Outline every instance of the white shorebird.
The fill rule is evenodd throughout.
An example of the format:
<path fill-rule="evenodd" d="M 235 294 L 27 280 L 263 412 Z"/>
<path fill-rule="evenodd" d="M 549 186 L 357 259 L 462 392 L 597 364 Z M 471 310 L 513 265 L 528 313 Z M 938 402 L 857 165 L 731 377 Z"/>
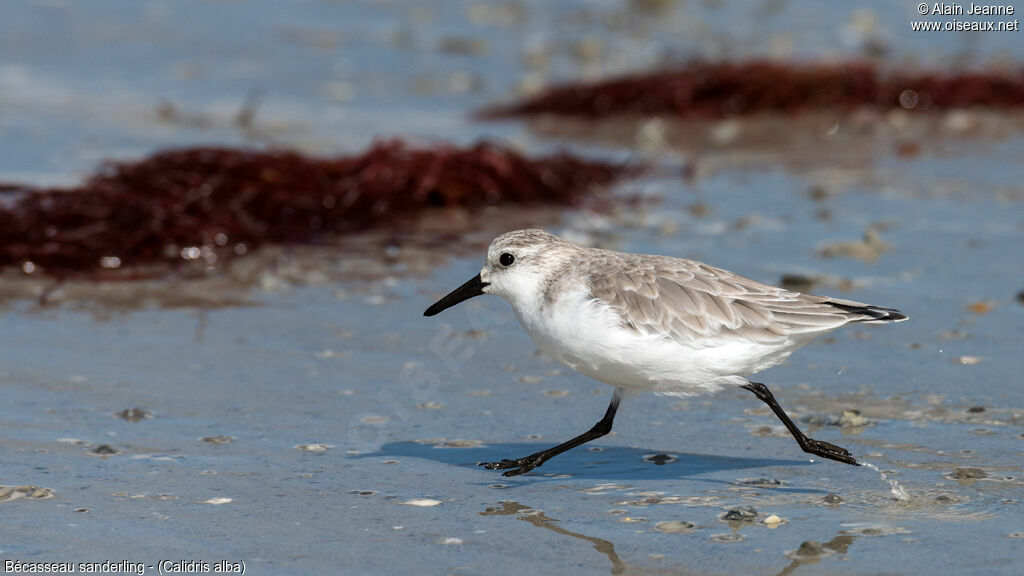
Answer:
<path fill-rule="evenodd" d="M 661 395 L 684 396 L 713 393 L 727 386 L 738 386 L 750 391 L 771 408 L 805 452 L 854 465 L 860 465 L 846 449 L 808 437 L 794 424 L 765 385 L 746 378 L 779 363 L 815 337 L 850 323 L 886 323 L 907 320 L 898 310 L 851 301 L 800 293 L 768 285 L 696 261 L 655 255 L 639 255 L 579 246 L 540 230 L 519 230 L 500 235 L 490 245 L 482 272 L 428 308 L 423 315 L 430 316 L 479 294 L 496 294 L 510 303 L 523 327 L 542 351 L 576 371 L 616 388 L 604 417 L 588 431 L 558 446 L 520 458 L 479 464 L 489 469 L 503 469 L 505 477 L 526 473 L 558 454 L 609 433 L 622 396 L 628 391 L 653 391 Z"/>

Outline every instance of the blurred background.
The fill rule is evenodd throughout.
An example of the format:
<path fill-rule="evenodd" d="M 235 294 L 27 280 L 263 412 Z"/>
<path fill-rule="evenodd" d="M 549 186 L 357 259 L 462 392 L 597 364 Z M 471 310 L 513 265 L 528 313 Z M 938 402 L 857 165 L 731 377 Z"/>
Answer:
<path fill-rule="evenodd" d="M 714 61 L 766 58 L 796 61 L 872 60 L 891 70 L 968 68 L 1018 65 L 1023 49 L 1015 33 L 957 34 L 910 32 L 909 22 L 921 18 L 911 2 L 754 2 L 654 0 L 531 2 L 348 2 L 310 1 L 138 2 L 125 0 L 88 3 L 51 1 L 15 3 L 5 7 L 0 42 L 0 179 L 7 181 L 75 183 L 102 160 L 134 158 L 165 146 L 203 143 L 278 144 L 323 154 L 355 150 L 382 136 L 401 135 L 469 142 L 488 135 L 525 140 L 524 126 L 468 122 L 469 114 L 478 108 L 533 93 L 553 83 L 600 78 L 704 58 Z M 243 110 L 251 116 L 238 126 Z"/>
<path fill-rule="evenodd" d="M 1019 343 L 1024 333 L 1024 191 L 1019 167 L 1024 153 L 1019 106 L 909 111 L 910 106 L 692 118 L 665 115 L 478 119 L 478 110 L 542 94 L 549 87 L 708 62 L 772 61 L 791 66 L 859 62 L 886 74 L 988 74 L 1019 87 L 1024 51 L 1021 32 L 911 31 L 912 21 L 1014 20 L 1013 16 L 920 15 L 918 2 L 821 2 L 700 0 L 496 1 L 37 1 L 3 3 L 0 30 L 0 209 L 12 208 L 29 187 L 78 186 L 108 161 L 136 161 L 167 149 L 198 146 L 297 152 L 315 158 L 359 156 L 376 140 L 398 137 L 426 150 L 494 141 L 531 159 L 560 151 L 621 171 L 621 180 L 591 183 L 586 202 L 426 209 L 353 233 L 296 245 L 272 242 L 214 266 L 145 268 L 112 278 L 50 275 L 13 259 L 0 275 L 0 514 L 0 557 L 25 561 L 160 561 L 167 558 L 241 561 L 257 573 L 522 573 L 704 574 L 1014 572 L 1023 542 L 1024 408 Z M 884 472 L 807 460 L 767 409 L 743 391 L 690 400 L 638 397 L 623 405 L 613 435 L 553 460 L 530 475 L 507 480 L 474 464 L 546 448 L 584 430 L 602 414 L 611 391 L 539 355 L 503 301 L 482 297 L 429 320 L 421 310 L 479 270 L 486 244 L 499 232 L 537 226 L 593 246 L 694 258 L 773 284 L 900 308 L 912 321 L 892 327 L 848 330 L 818 341 L 763 376 L 788 411 L 813 437 L 838 443 Z"/>

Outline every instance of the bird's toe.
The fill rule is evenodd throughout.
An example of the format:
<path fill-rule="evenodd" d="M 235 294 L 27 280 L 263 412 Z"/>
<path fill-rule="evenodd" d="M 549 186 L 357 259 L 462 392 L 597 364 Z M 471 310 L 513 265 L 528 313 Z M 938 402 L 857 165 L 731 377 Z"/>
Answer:
<path fill-rule="evenodd" d="M 490 470 L 502 470 L 522 466 L 519 460 L 502 459 L 500 462 L 479 462 L 478 465 Z"/>
<path fill-rule="evenodd" d="M 851 455 L 849 451 L 843 448 L 827 442 L 815 440 L 810 440 L 809 451 L 823 457 L 849 464 L 860 466 L 859 462 Z"/>

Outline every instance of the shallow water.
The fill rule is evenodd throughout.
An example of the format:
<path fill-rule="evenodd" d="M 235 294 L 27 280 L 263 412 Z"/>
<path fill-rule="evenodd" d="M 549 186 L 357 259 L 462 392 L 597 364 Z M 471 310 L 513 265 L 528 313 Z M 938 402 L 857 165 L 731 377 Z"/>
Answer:
<path fill-rule="evenodd" d="M 243 560 L 256 573 L 313 573 L 340 566 L 348 573 L 566 573 L 713 574 L 1015 572 L 1024 542 L 1024 388 L 1020 387 L 1024 225 L 1018 162 L 1024 149 L 1021 131 L 954 133 L 921 139 L 921 152 L 907 157 L 891 151 L 917 126 L 898 117 L 878 120 L 889 129 L 822 145 L 835 164 L 784 146 L 744 147 L 744 138 L 696 153 L 684 144 L 641 151 L 656 167 L 617 193 L 640 193 L 652 202 L 616 213 L 493 212 L 482 215 L 454 256 L 412 244 L 387 251 L 281 250 L 251 271 L 191 283 L 174 279 L 137 286 L 64 286 L 42 307 L 30 296 L 47 282 L 5 277 L 0 339 L 0 486 L 0 500 L 0 554 L 5 559 L 67 561 Z M 300 121 L 312 129 L 277 131 L 271 140 L 325 151 L 358 145 L 366 136 L 403 130 L 461 140 L 495 132 L 546 148 L 549 137 L 516 124 L 476 125 L 463 112 L 496 98 L 526 72 L 504 40 L 536 25 L 540 39 L 554 36 L 535 4 L 527 4 L 528 24 L 471 30 L 492 40 L 479 56 L 435 52 L 410 63 L 386 38 L 404 25 L 394 5 L 301 3 L 285 9 L 251 2 L 263 17 L 220 31 L 232 5 L 194 4 L 191 12 L 149 4 L 151 29 L 125 24 L 133 13 L 116 1 L 104 7 L 123 19 L 99 27 L 103 12 L 88 16 L 74 34 L 55 35 L 57 47 L 82 48 L 76 74 L 23 38 L 23 51 L 4 50 L 2 79 L 23 68 L 30 96 L 42 80 L 60 77 L 74 106 L 62 115 L 55 103 L 16 101 L 0 135 L 0 179 L 72 179 L 100 156 L 136 155 L 172 142 L 253 142 L 230 124 L 236 102 L 256 83 L 217 74 L 231 62 L 261 60 L 252 75 L 271 86 L 256 122 Z M 602 415 L 612 391 L 541 356 L 499 298 L 478 298 L 427 320 L 424 308 L 478 271 L 487 236 L 532 222 L 604 247 L 693 257 L 774 284 L 786 273 L 812 277 L 813 291 L 899 308 L 912 317 L 900 325 L 846 329 L 812 344 L 761 378 L 809 435 L 846 447 L 900 484 L 910 498 L 898 501 L 876 471 L 807 458 L 763 405 L 742 390 L 683 400 L 641 396 L 626 399 L 612 435 L 557 457 L 528 476 L 506 479 L 475 462 L 526 455 L 583 431 Z M 377 99 L 390 86 L 415 86 L 412 70 L 472 70 L 487 80 L 479 91 L 417 93 Z M 142 111 L 123 122 L 76 107 L 100 84 L 113 102 L 135 101 Z M 163 98 L 218 119 L 203 126 L 168 124 L 146 116 Z M 41 4 L 11 9 L 4 25 L 38 29 L 50 9 L 87 17 L 75 8 Z M 932 41 L 901 36 L 896 24 L 886 24 L 895 58 L 932 59 Z M 357 81 L 352 101 L 328 103 L 315 79 L 350 70 Z M 954 48 L 966 59 L 1019 52 L 1020 44 L 988 36 Z M 441 16 L 413 28 L 415 46 L 434 46 L 441 35 L 462 33 Z M 615 45 L 666 46 L 660 36 L 684 15 L 674 10 L 646 43 L 613 35 Z M 869 228 L 881 238 L 851 253 L 875 259 L 821 255 L 831 246 L 855 246 Z M 296 42 L 288 29 L 304 26 L 327 30 L 319 43 Z M 713 30 L 736 5 L 726 2 L 721 11 L 695 10 Z M 800 47 L 826 44 L 815 30 L 791 32 Z M 630 156 L 629 147 L 590 142 L 589 152 Z M 265 42 L 248 48 L 237 38 L 268 26 Z M 117 49 L 144 44 L 155 29 L 159 40 L 147 55 Z M 125 97 L 131 70 L 156 62 Z M 197 81 L 174 76 L 191 61 L 203 71 Z M 592 24 L 569 25 L 562 16 L 547 18 L 584 37 Z M 756 510 L 744 520 L 722 518 L 741 506 Z M 574 64 L 566 47 L 552 75 Z M 683 161 L 697 164 L 696 178 L 681 178 Z M 342 32 L 315 22 L 343 16 Z M 841 160 L 845 149 L 873 152 Z M 188 34 L 169 33 L 186 22 Z"/>

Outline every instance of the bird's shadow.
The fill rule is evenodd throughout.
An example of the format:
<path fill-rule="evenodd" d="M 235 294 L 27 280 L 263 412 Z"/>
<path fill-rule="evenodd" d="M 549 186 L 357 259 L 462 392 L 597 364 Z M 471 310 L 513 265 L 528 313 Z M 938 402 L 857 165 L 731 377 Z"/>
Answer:
<path fill-rule="evenodd" d="M 780 466 L 806 466 L 811 464 L 806 460 L 792 460 L 734 457 L 715 455 L 683 453 L 665 453 L 640 448 L 605 446 L 598 451 L 583 449 L 572 450 L 556 457 L 529 473 L 512 478 L 536 481 L 557 479 L 565 474 L 583 478 L 609 480 L 644 480 L 677 479 L 734 470 L 741 470 Z M 407 441 L 385 443 L 378 451 L 351 456 L 353 458 L 417 458 L 477 470 L 492 475 L 491 482 L 501 479 L 500 472 L 485 470 L 478 463 L 524 456 L 551 447 L 540 443 L 507 443 L 480 445 L 469 447 L 451 447 Z M 700 480 L 719 483 L 731 483 L 716 479 L 707 478 Z"/>

